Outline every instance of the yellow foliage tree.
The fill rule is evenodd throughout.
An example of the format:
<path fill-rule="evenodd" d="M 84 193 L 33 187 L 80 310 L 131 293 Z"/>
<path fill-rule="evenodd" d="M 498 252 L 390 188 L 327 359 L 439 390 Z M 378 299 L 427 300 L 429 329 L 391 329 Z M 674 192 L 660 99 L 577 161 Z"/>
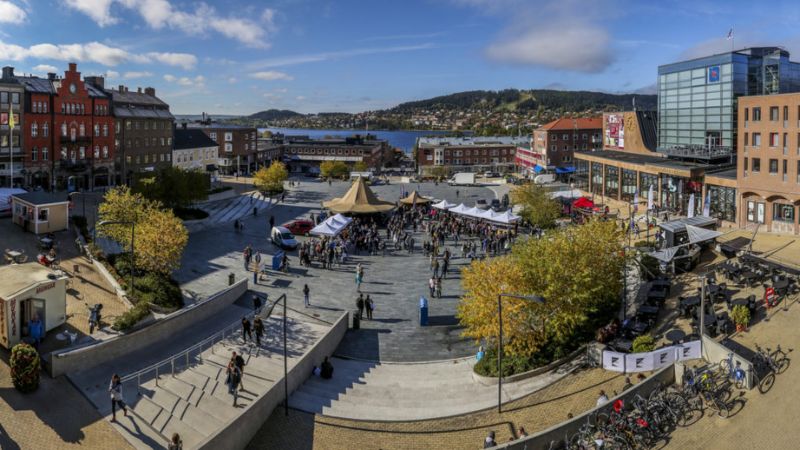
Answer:
<path fill-rule="evenodd" d="M 521 206 L 520 215 L 534 225 L 537 225 L 543 228 L 549 228 L 553 226 L 561 214 L 561 208 L 558 202 L 551 198 L 549 194 L 544 187 L 532 183 L 523 185 L 515 186 L 511 191 L 511 199 L 514 204 Z"/>
<path fill-rule="evenodd" d="M 367 164 L 363 161 L 359 161 L 353 164 L 353 171 L 360 172 L 365 172 L 369 169 L 368 168 Z"/>
<path fill-rule="evenodd" d="M 254 184 L 256 188 L 263 192 L 280 192 L 283 188 L 283 184 L 288 178 L 288 171 L 285 165 L 279 161 L 275 161 L 268 167 L 263 167 L 256 172 L 254 176 Z"/>
<path fill-rule="evenodd" d="M 337 178 L 345 176 L 349 173 L 349 169 L 345 163 L 341 161 L 325 161 L 320 164 L 320 175 L 325 178 Z"/>
<path fill-rule="evenodd" d="M 552 341 L 561 346 L 582 332 L 589 334 L 615 313 L 619 306 L 619 296 L 622 284 L 623 259 L 620 232 L 613 222 L 594 220 L 586 224 L 552 232 L 544 239 L 528 239 L 515 245 L 510 256 L 472 263 L 463 273 L 463 285 L 465 293 L 458 307 L 458 317 L 465 328 L 464 335 L 472 338 L 479 342 L 483 340 L 496 341 L 499 329 L 497 314 L 497 295 L 502 292 L 524 295 L 538 295 L 546 300 L 541 304 L 510 298 L 503 299 L 504 351 L 510 355 L 531 356 L 546 343 Z"/>

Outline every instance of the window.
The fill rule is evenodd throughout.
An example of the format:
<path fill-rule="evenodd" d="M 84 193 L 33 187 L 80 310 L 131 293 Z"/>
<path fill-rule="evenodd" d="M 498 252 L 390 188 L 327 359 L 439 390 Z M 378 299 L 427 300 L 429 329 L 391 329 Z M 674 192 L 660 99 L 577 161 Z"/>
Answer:
<path fill-rule="evenodd" d="M 210 138 L 214 140 L 218 139 L 217 138 L 217 133 L 215 132 L 211 132 L 210 134 Z"/>
<path fill-rule="evenodd" d="M 38 136 L 38 126 L 36 122 L 33 122 L 31 125 L 31 137 L 34 138 Z"/>
<path fill-rule="evenodd" d="M 46 222 L 48 221 L 49 213 L 49 209 L 47 208 L 43 208 L 45 209 L 40 209 L 38 210 L 38 214 L 37 221 L 40 222 Z"/>
<path fill-rule="evenodd" d="M 31 161 L 37 161 L 38 154 L 38 150 L 37 147 L 34 146 L 32 149 L 31 154 Z"/>
<path fill-rule="evenodd" d="M 755 147 L 760 147 L 761 145 L 761 134 L 759 133 L 752 133 L 752 146 Z"/>
<path fill-rule="evenodd" d="M 793 205 L 787 204 L 777 203 L 773 203 L 773 221 L 778 221 L 783 222 L 794 223 L 795 209 Z"/>
<path fill-rule="evenodd" d="M 121 122 L 117 121 L 115 124 L 115 131 L 117 134 L 121 133 Z"/>
<path fill-rule="evenodd" d="M 99 146 L 95 146 L 94 149 L 93 156 L 95 159 L 99 159 L 100 157 L 100 148 Z"/>
<path fill-rule="evenodd" d="M 769 159 L 769 173 L 772 174 L 777 174 L 778 172 L 778 160 L 776 159 Z"/>
<path fill-rule="evenodd" d="M 232 140 L 232 133 L 230 132 L 226 132 L 224 136 L 226 142 L 231 142 Z"/>
<path fill-rule="evenodd" d="M 226 150 L 224 151 L 229 153 L 233 151 L 232 144 L 230 143 L 225 143 L 225 147 L 223 148 Z"/>
<path fill-rule="evenodd" d="M 11 95 L 13 105 L 14 104 L 19 104 L 20 102 L 20 94 L 17 92 L 13 92 Z"/>
<path fill-rule="evenodd" d="M 164 137 L 161 137 L 160 140 L 160 144 L 162 147 L 165 146 L 165 142 L 166 142 Z"/>
<path fill-rule="evenodd" d="M 744 135 L 744 145 L 746 148 L 749 144 L 749 133 L 745 132 Z"/>
<path fill-rule="evenodd" d="M 149 121 L 144 121 L 144 130 L 149 130 L 150 126 L 149 125 Z"/>
<path fill-rule="evenodd" d="M 42 102 L 42 111 L 43 113 L 47 113 L 48 111 L 48 103 L 46 102 Z"/>
<path fill-rule="evenodd" d="M 108 158 L 109 156 L 108 150 L 108 146 L 103 146 L 102 150 L 102 154 L 103 158 Z"/>
<path fill-rule="evenodd" d="M 126 130 L 131 130 L 131 121 L 127 121 L 125 122 L 126 128 Z"/>
<path fill-rule="evenodd" d="M 44 122 L 42 125 L 42 136 L 45 137 L 49 137 L 49 127 L 47 122 Z"/>
<path fill-rule="evenodd" d="M 140 122 L 139 121 L 135 121 L 134 124 L 134 128 L 135 130 L 139 130 L 140 126 Z"/>
<path fill-rule="evenodd" d="M 95 124 L 94 127 L 94 133 L 95 137 L 99 137 L 100 135 L 100 126 L 99 124 Z"/>
<path fill-rule="evenodd" d="M 760 158 L 752 158 L 752 172 L 754 172 L 755 173 L 760 172 Z"/>
<path fill-rule="evenodd" d="M 62 123 L 61 128 L 61 133 L 62 137 L 66 137 L 67 135 L 67 127 L 66 123 Z"/>
<path fill-rule="evenodd" d="M 41 152 L 41 160 L 44 161 L 48 161 L 49 157 L 48 152 L 48 148 L 46 147 L 42 147 Z"/>
<path fill-rule="evenodd" d="M 82 122 L 79 126 L 79 134 L 81 137 L 85 136 L 85 127 L 83 123 Z"/>
<path fill-rule="evenodd" d="M 109 129 L 108 124 L 103 124 L 102 130 L 103 128 L 103 133 L 102 133 L 104 137 L 107 137 L 109 132 Z"/>
<path fill-rule="evenodd" d="M 783 109 L 783 119 L 784 121 L 788 121 L 788 106 L 784 106 Z"/>
<path fill-rule="evenodd" d="M 562 140 L 566 141 L 569 140 L 569 134 L 563 134 L 562 136 Z"/>
<path fill-rule="evenodd" d="M 759 107 L 754 107 L 752 113 L 753 116 L 752 120 L 755 121 L 760 121 L 761 119 L 761 108 Z"/>
<path fill-rule="evenodd" d="M 745 177 L 747 176 L 748 168 L 748 159 L 746 156 L 743 160 L 743 168 L 744 172 L 743 172 Z"/>
<path fill-rule="evenodd" d="M 4 105 L 9 103 L 9 99 L 8 92 L 2 91 L 4 92 L 0 92 L 0 104 L 2 104 Z"/>
<path fill-rule="evenodd" d="M 132 162 L 132 158 L 129 154 L 125 159 L 127 164 L 130 164 Z"/>
<path fill-rule="evenodd" d="M 770 121 L 778 121 L 779 119 L 779 108 L 776 106 L 772 106 L 774 107 L 770 107 Z"/>
<path fill-rule="evenodd" d="M 171 154 L 167 153 L 169 154 L 166 154 L 166 158 L 167 162 L 171 162 Z"/>
<path fill-rule="evenodd" d="M 144 163 L 147 164 L 149 163 L 149 154 L 145 154 L 144 157 Z"/>
<path fill-rule="evenodd" d="M 139 148 L 140 146 L 140 142 L 139 138 L 135 138 L 134 141 L 134 146 L 135 148 Z"/>
<path fill-rule="evenodd" d="M 788 164 L 786 159 L 782 160 L 782 179 L 784 182 L 787 181 Z"/>
<path fill-rule="evenodd" d="M 85 105 L 83 104 L 78 105 L 80 106 L 80 114 L 83 115 L 85 114 Z"/>
<path fill-rule="evenodd" d="M 81 146 L 79 149 L 79 155 L 80 159 L 85 159 L 86 155 L 85 147 Z"/>
<path fill-rule="evenodd" d="M 167 139 L 167 143 L 170 147 L 172 144 L 172 137 L 168 137 Z"/>
<path fill-rule="evenodd" d="M 62 147 L 61 152 L 61 159 L 67 159 L 67 155 L 68 155 L 66 147 Z"/>
<path fill-rule="evenodd" d="M 769 146 L 772 147 L 776 147 L 780 144 L 779 143 L 778 133 L 770 133 L 769 136 Z"/>

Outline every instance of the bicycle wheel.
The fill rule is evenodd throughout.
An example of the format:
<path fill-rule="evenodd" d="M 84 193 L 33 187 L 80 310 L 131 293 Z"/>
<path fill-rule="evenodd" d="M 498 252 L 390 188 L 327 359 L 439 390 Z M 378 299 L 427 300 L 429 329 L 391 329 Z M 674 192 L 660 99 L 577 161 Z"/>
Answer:
<path fill-rule="evenodd" d="M 720 418 L 727 419 L 730 415 L 730 409 L 727 403 L 716 399 L 714 399 L 713 403 L 713 407 L 717 412 Z"/>
<path fill-rule="evenodd" d="M 787 370 L 790 364 L 790 360 L 784 355 L 776 351 L 773 356 L 775 362 L 776 372 L 779 374 L 781 374 Z"/>
<path fill-rule="evenodd" d="M 732 368 L 730 360 L 726 358 L 726 359 L 721 360 L 717 367 L 718 367 L 717 373 L 721 375 L 726 378 L 730 376 Z"/>
<path fill-rule="evenodd" d="M 774 384 L 775 380 L 775 375 L 773 372 L 769 372 L 763 377 L 757 377 L 758 389 L 760 393 L 764 394 L 770 390 Z"/>

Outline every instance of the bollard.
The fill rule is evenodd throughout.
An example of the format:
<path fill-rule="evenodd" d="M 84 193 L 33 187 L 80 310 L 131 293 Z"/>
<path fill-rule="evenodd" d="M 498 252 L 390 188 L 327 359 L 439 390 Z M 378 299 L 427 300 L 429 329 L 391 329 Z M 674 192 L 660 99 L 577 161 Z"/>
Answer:
<path fill-rule="evenodd" d="M 235 274 L 233 273 L 229 273 L 228 278 L 229 286 L 232 286 L 235 282 Z"/>

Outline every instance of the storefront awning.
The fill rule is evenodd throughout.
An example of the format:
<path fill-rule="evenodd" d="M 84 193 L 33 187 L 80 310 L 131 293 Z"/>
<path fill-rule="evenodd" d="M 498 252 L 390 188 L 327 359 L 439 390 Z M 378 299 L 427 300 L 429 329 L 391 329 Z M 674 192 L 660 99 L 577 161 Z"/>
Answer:
<path fill-rule="evenodd" d="M 559 167 L 555 169 L 556 174 L 563 174 L 574 173 L 576 169 L 572 166 L 567 166 L 565 167 Z"/>

